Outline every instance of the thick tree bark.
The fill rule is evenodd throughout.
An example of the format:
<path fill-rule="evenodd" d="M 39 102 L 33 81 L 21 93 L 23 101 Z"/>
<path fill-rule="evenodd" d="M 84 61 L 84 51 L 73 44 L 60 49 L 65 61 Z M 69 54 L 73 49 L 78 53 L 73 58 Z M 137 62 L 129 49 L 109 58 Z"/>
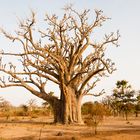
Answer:
<path fill-rule="evenodd" d="M 54 122 L 57 123 L 69 124 L 72 123 L 77 123 L 81 124 L 82 123 L 81 110 L 81 98 L 77 97 L 76 96 L 74 89 L 67 87 L 65 87 L 65 90 L 61 90 L 61 95 L 60 100 L 56 100 L 53 104 L 54 118 Z"/>

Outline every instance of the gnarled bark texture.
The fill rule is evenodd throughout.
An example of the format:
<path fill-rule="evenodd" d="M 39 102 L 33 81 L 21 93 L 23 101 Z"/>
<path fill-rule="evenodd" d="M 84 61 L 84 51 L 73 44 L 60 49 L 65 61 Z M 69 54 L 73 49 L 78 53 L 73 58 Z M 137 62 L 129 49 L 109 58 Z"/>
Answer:
<path fill-rule="evenodd" d="M 51 107 L 52 106 L 54 114 L 54 122 L 57 123 L 69 124 L 72 123 L 78 123 L 80 124 L 84 122 L 82 122 L 81 111 L 81 98 L 76 96 L 76 95 L 74 90 L 68 87 L 64 87 L 66 88 L 63 90 L 61 90 L 61 98 L 59 99 L 54 98 L 50 103 Z"/>

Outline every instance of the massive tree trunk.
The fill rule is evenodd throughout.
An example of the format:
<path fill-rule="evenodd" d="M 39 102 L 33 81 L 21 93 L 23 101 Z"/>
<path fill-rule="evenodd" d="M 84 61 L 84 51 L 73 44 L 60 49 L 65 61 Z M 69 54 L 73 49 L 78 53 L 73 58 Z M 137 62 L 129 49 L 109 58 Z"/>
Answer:
<path fill-rule="evenodd" d="M 61 89 L 61 96 L 59 100 L 55 101 L 55 103 L 53 103 L 54 118 L 54 122 L 57 123 L 69 124 L 72 123 L 82 123 L 81 110 L 81 98 L 77 96 L 76 97 L 75 90 L 69 87 L 64 87 L 66 88 Z"/>

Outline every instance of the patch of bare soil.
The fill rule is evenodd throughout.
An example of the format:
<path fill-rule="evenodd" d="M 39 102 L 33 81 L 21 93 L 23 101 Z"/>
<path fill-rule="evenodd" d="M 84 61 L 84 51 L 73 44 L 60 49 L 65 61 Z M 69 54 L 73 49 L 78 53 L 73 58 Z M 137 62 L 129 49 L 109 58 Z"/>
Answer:
<path fill-rule="evenodd" d="M 131 118 L 127 123 L 123 118 L 119 118 L 109 117 L 104 120 L 98 128 L 98 134 L 94 136 L 94 130 L 91 128 L 84 125 L 60 125 L 48 124 L 44 122 L 42 123 L 33 120 L 27 121 L 29 120 L 24 121 L 20 120 L 16 121 L 9 121 L 5 122 L 1 120 L 0 123 L 0 140 L 140 140 L 140 118 Z"/>

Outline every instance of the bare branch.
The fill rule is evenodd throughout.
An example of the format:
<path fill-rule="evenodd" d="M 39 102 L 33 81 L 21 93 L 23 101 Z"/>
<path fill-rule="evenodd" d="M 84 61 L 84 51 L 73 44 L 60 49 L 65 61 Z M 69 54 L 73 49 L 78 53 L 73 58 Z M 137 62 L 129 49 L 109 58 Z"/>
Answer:
<path fill-rule="evenodd" d="M 50 97 L 46 94 L 45 89 L 48 80 L 59 85 L 61 92 L 62 92 L 60 97 L 67 96 L 72 91 L 75 95 L 72 96 L 79 98 L 79 96 L 89 95 L 90 90 L 94 88 L 99 79 L 102 77 L 112 73 L 115 70 L 113 62 L 105 57 L 105 51 L 108 45 L 118 46 L 118 41 L 120 37 L 119 32 L 115 33 L 106 34 L 101 42 L 97 43 L 93 40 L 92 34 L 97 27 L 101 27 L 105 21 L 110 19 L 104 16 L 102 10 L 95 10 L 95 19 L 91 20 L 89 16 L 89 9 L 78 12 L 70 5 L 64 8 L 65 13 L 60 20 L 55 14 L 50 16 L 51 15 L 46 14 L 44 22 L 47 23 L 47 29 L 40 30 L 36 29 L 36 21 L 35 14 L 33 11 L 31 17 L 23 21 L 20 20 L 19 28 L 16 32 L 16 36 L 11 34 L 2 29 L 0 31 L 7 39 L 9 39 L 15 43 L 20 43 L 21 51 L 20 53 L 8 50 L 9 52 L 2 50 L 0 54 L 2 58 L 0 58 L 0 72 L 4 73 L 4 77 L 0 76 L 0 87 L 21 86 L 27 89 L 31 92 L 37 96 L 44 98 L 50 99 Z M 1 59 L 9 56 L 14 59 L 18 59 L 20 69 L 15 61 L 11 62 L 4 65 Z M 91 84 L 92 79 L 96 80 Z M 8 74 L 11 78 L 6 78 Z M 35 86 L 38 90 L 34 90 Z M 31 85 L 35 85 L 32 88 Z M 96 39 L 95 35 L 94 39 Z"/>
<path fill-rule="evenodd" d="M 97 97 L 102 95 L 105 94 L 105 90 L 104 89 L 100 92 L 95 94 L 89 93 L 85 95 L 89 96 L 87 95 L 92 96 L 93 96 Z"/>

